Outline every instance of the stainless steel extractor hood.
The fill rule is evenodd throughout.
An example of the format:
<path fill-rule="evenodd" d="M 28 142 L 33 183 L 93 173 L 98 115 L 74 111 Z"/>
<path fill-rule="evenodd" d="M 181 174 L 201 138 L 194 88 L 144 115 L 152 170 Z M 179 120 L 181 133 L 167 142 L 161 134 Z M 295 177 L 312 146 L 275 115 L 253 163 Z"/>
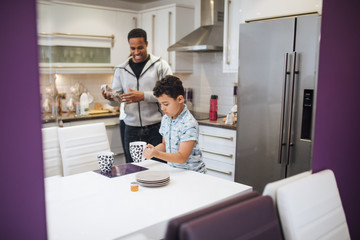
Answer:
<path fill-rule="evenodd" d="M 168 51 L 195 52 L 200 52 L 223 51 L 223 31 L 224 9 L 224 0 L 201 0 L 201 27 L 195 30 L 168 48 Z"/>

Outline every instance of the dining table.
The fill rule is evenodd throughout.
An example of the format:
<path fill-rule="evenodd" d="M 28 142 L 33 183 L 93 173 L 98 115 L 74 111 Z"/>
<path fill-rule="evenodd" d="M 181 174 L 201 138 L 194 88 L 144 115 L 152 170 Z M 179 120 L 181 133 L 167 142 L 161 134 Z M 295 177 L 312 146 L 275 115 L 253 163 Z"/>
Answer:
<path fill-rule="evenodd" d="M 114 177 L 109 177 L 94 171 L 85 172 L 64 177 L 60 176 L 45 177 L 46 203 L 46 212 L 48 239 L 53 240 L 61 240 L 84 239 L 88 240 L 127 239 L 164 239 L 168 223 L 171 219 L 217 203 L 229 198 L 252 191 L 252 187 L 247 185 L 226 180 L 205 174 L 173 167 L 153 160 L 146 160 L 141 163 L 130 163 L 148 169 L 142 171 L 166 171 L 171 178 L 167 185 L 159 187 L 144 187 L 140 185 L 138 191 L 131 191 L 131 183 L 136 181 L 136 172 Z"/>

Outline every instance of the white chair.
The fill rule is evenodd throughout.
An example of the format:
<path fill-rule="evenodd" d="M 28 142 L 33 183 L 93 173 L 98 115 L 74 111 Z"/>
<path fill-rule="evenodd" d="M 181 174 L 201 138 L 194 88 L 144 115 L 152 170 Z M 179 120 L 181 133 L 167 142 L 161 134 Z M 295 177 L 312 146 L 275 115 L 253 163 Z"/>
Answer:
<path fill-rule="evenodd" d="M 109 143 L 104 123 L 97 123 L 93 124 L 87 124 L 83 125 L 60 128 L 58 130 L 59 139 L 62 158 L 64 176 L 70 175 L 83 172 L 94 170 L 99 168 L 97 160 L 97 153 L 105 151 L 110 151 Z"/>
<path fill-rule="evenodd" d="M 331 170 L 325 170 L 284 185 L 277 190 L 277 204 L 281 223 L 285 239 L 290 240 L 305 239 L 309 240 L 314 239 L 334 239 L 338 240 L 345 239 L 350 239 L 349 231 L 337 186 L 335 176 Z"/>
<path fill-rule="evenodd" d="M 311 171 L 305 171 L 307 172 L 300 173 L 290 177 L 286 178 L 273 182 L 267 184 L 264 189 L 262 195 L 267 195 L 271 197 L 272 197 L 275 207 L 277 203 L 276 195 L 277 189 L 289 183 L 293 182 L 297 180 L 308 176 L 311 175 Z"/>
<path fill-rule="evenodd" d="M 62 169 L 61 157 L 58 138 L 58 127 L 50 127 L 48 128 L 42 128 L 42 135 L 43 149 L 44 167 L 45 177 L 49 177 L 58 175 L 63 176 Z"/>

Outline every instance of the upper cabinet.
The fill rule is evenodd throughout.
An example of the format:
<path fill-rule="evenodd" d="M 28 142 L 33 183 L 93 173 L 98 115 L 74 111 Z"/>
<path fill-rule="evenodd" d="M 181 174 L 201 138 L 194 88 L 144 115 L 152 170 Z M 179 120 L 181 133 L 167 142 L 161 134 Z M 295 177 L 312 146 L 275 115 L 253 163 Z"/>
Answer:
<path fill-rule="evenodd" d="M 191 32 L 194 28 L 194 8 L 172 4 L 161 7 L 148 9 L 140 13 L 141 22 L 140 27 L 144 29 L 147 33 L 149 45 L 148 46 L 148 51 L 156 56 L 160 56 L 169 63 L 174 73 L 187 73 L 192 72 L 193 66 L 193 55 L 188 53 L 174 52 L 168 52 L 167 48 Z"/>
<path fill-rule="evenodd" d="M 42 70 L 49 70 L 62 73 L 71 72 L 112 72 L 115 65 L 119 64 L 127 58 L 129 54 L 129 49 L 127 41 L 127 35 L 130 30 L 136 26 L 138 13 L 133 11 L 123 10 L 85 5 L 70 4 L 54 2 L 38 2 L 38 16 L 39 50 L 40 66 Z"/>
<path fill-rule="evenodd" d="M 298 14 L 317 12 L 320 14 L 322 7 L 322 0 L 295 0 L 291 1 L 285 0 L 263 0 L 259 1 L 247 0 L 225 0 L 224 3 L 225 16 L 224 23 L 224 34 L 223 57 L 223 72 L 238 72 L 239 42 L 239 28 L 241 23 L 244 23 L 249 20 L 263 19 Z"/>
<path fill-rule="evenodd" d="M 224 21 L 224 27 L 223 58 L 223 72 L 237 72 L 238 68 L 238 56 L 239 34 L 239 27 L 240 19 L 241 1 L 237 1 L 225 0 L 224 3 L 225 4 L 224 9 L 225 18 Z"/>

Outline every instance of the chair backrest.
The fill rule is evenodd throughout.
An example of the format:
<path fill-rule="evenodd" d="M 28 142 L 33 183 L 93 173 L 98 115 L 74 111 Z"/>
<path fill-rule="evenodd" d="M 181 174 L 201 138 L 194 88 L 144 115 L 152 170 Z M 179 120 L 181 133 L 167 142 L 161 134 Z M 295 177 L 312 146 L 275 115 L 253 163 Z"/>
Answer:
<path fill-rule="evenodd" d="M 47 128 L 42 128 L 42 135 L 43 149 L 44 167 L 45 177 L 49 177 L 58 175 L 62 176 L 64 174 L 63 173 L 60 150 L 58 136 L 58 127 L 51 127 Z"/>
<path fill-rule="evenodd" d="M 277 189 L 289 183 L 293 182 L 297 180 L 308 176 L 311 175 L 311 171 L 307 171 L 290 177 L 279 180 L 274 182 L 268 183 L 265 187 L 262 195 L 267 195 L 271 197 L 272 197 L 275 207 L 277 203 L 276 195 Z"/>
<path fill-rule="evenodd" d="M 298 239 L 350 239 L 349 231 L 337 186 L 335 176 L 331 170 L 324 170 L 293 182 L 281 187 L 277 191 L 277 204 L 282 227 L 285 239 L 293 240 Z"/>
<path fill-rule="evenodd" d="M 235 239 L 239 240 L 244 239 L 258 240 L 269 239 L 280 240 L 282 237 L 278 219 L 271 197 L 267 196 L 259 196 L 222 209 L 185 223 L 180 227 L 180 240 L 204 240 Z"/>
<path fill-rule="evenodd" d="M 165 237 L 165 240 L 180 240 L 179 235 L 181 226 L 185 223 L 195 219 L 201 217 L 219 210 L 230 206 L 247 200 L 259 196 L 259 193 L 255 192 L 250 192 L 250 193 L 239 195 L 235 197 L 231 198 L 215 204 L 211 206 L 195 211 L 191 213 L 180 216 L 169 221 Z"/>
<path fill-rule="evenodd" d="M 89 124 L 59 128 L 58 131 L 62 159 L 64 176 L 94 170 L 99 168 L 97 160 L 97 153 L 106 151 L 110 151 L 110 148 L 108 138 L 106 132 L 105 123 L 96 123 L 94 124 Z"/>

